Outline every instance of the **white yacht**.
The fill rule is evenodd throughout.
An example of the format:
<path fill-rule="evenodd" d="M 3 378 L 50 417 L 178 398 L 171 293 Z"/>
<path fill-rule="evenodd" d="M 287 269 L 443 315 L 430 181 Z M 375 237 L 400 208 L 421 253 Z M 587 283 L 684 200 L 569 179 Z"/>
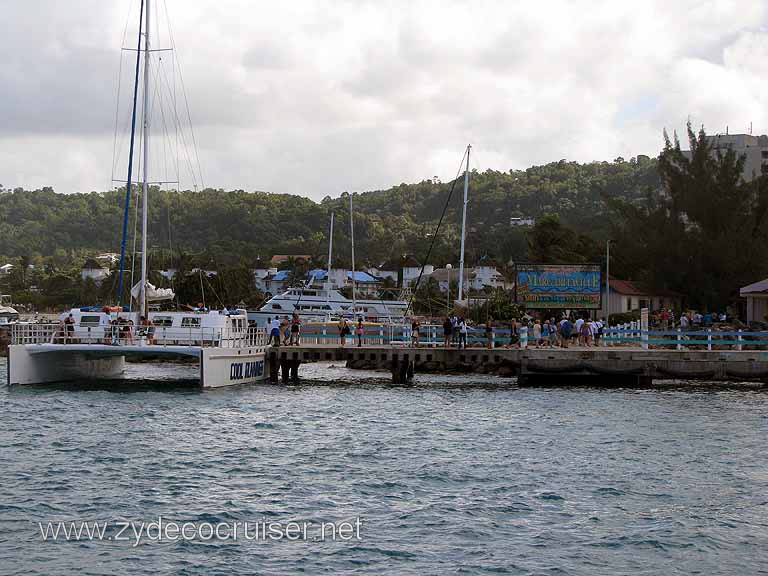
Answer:
<path fill-rule="evenodd" d="M 10 295 L 0 295 L 0 325 L 5 325 L 14 323 L 19 321 L 19 314 L 17 310 L 10 305 Z"/>
<path fill-rule="evenodd" d="M 343 317 L 354 319 L 362 317 L 366 322 L 400 323 L 404 321 L 408 303 L 402 300 L 358 299 L 353 300 L 345 297 L 338 288 L 328 284 L 324 284 L 320 287 L 310 285 L 305 287 L 291 288 L 267 301 L 258 311 L 248 311 L 248 320 L 263 327 L 269 318 L 289 316 L 296 312 L 303 323 L 314 322 L 331 322 Z"/>

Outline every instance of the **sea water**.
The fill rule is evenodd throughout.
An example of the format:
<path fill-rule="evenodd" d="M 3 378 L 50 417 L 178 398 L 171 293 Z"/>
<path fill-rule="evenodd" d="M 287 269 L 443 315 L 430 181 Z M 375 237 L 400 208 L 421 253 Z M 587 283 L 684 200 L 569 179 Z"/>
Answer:
<path fill-rule="evenodd" d="M 385 373 L 352 371 L 328 364 L 303 366 L 300 385 L 253 385 L 210 391 L 194 389 L 195 367 L 130 364 L 128 383 L 0 388 L 0 573 L 55 574 L 177 573 L 182 574 L 562 574 L 757 574 L 768 570 L 768 469 L 766 462 L 768 395 L 759 391 L 708 389 L 622 390 L 515 387 L 514 381 L 484 376 L 417 376 L 413 386 L 391 386 Z M 311 526 L 305 539 L 137 538 L 132 532 L 159 520 L 192 526 L 302 522 Z M 40 528 L 59 521 L 108 523 L 103 539 L 43 539 Z M 331 530 L 345 522 L 356 528 L 343 539 L 329 537 Z M 319 539 L 318 527 L 326 524 L 330 532 Z M 1 359 L 0 382 L 5 380 L 5 359 Z"/>

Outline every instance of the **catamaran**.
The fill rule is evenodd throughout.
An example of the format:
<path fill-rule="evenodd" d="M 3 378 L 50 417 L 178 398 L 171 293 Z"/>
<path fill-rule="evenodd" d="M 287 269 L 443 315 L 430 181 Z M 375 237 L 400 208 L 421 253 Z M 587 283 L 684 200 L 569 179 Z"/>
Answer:
<path fill-rule="evenodd" d="M 149 310 L 149 302 L 173 299 L 173 290 L 156 288 L 147 281 L 147 235 L 148 195 L 150 180 L 150 110 L 152 51 L 150 41 L 151 0 L 142 0 L 139 17 L 139 30 L 136 57 L 131 132 L 117 306 L 74 309 L 63 314 L 58 324 L 13 324 L 7 374 L 9 385 L 68 381 L 103 380 L 119 377 L 124 371 L 126 358 L 197 358 L 200 366 L 200 385 L 206 388 L 254 382 L 265 379 L 265 331 L 248 326 L 246 310 L 227 311 L 153 312 Z M 143 61 L 143 93 L 141 143 L 142 150 L 141 279 L 131 290 L 132 305 L 121 306 L 129 204 L 131 198 L 140 66 Z"/>

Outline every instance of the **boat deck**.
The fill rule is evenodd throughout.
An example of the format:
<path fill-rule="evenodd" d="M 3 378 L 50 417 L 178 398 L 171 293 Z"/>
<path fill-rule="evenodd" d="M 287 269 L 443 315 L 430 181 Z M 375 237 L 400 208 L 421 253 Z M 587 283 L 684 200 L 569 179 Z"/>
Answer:
<path fill-rule="evenodd" d="M 145 357 L 150 356 L 154 357 L 159 356 L 177 357 L 182 356 L 198 358 L 204 347 L 192 345 L 161 345 L 123 344 L 119 345 L 99 344 L 87 344 L 69 343 L 65 344 L 51 343 L 42 343 L 38 344 L 26 344 L 25 347 L 30 354 L 73 353 L 90 355 L 107 356 Z"/>

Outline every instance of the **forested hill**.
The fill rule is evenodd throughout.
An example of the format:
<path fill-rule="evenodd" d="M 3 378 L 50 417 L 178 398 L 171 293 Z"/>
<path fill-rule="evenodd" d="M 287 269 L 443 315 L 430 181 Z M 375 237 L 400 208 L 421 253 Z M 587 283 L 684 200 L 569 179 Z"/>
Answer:
<path fill-rule="evenodd" d="M 181 251 L 220 262 L 239 263 L 278 253 L 302 253 L 318 255 L 327 254 L 329 213 L 335 211 L 334 258 L 348 258 L 349 211 L 347 194 L 317 203 L 303 197 L 256 192 L 208 190 L 200 192 L 170 192 L 153 189 L 150 198 L 150 243 L 154 250 Z M 648 190 L 658 188 L 657 159 L 641 158 L 584 164 L 562 161 L 524 170 L 474 172 L 471 177 L 468 248 L 470 261 L 485 255 L 503 261 L 526 258 L 526 244 L 523 232 L 510 226 L 510 217 L 540 217 L 545 214 L 558 214 L 565 225 L 599 238 L 608 228 L 606 199 L 619 198 L 634 201 L 644 198 Z M 123 193 L 119 191 L 63 195 L 46 188 L 39 190 L 0 190 L 0 257 L 12 258 L 60 255 L 87 250 L 118 252 L 122 225 Z M 374 264 L 406 253 L 424 255 L 452 184 L 426 181 L 354 195 L 357 255 Z M 434 252 L 435 263 L 457 259 L 463 179 L 456 184 Z"/>

